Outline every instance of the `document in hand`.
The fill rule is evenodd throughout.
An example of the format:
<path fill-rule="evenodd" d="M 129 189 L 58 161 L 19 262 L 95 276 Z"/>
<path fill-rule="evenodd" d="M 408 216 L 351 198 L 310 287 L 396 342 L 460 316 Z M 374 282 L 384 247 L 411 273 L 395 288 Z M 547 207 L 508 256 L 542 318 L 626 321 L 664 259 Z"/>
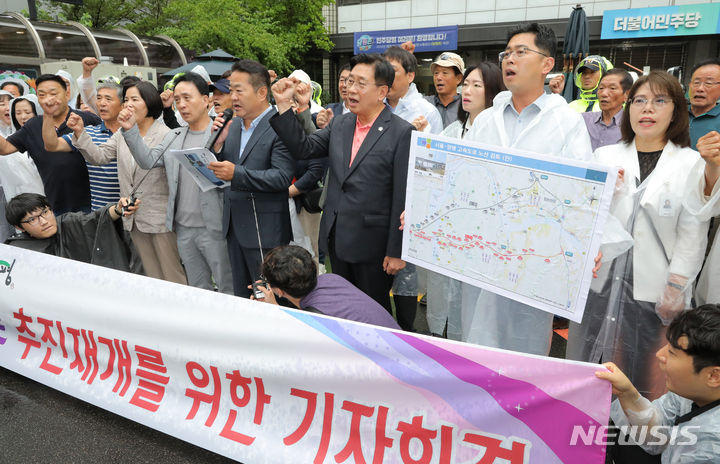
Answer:
<path fill-rule="evenodd" d="M 231 184 L 216 177 L 212 170 L 209 169 L 207 165 L 212 162 L 216 162 L 217 160 L 214 154 L 206 148 L 192 148 L 181 150 L 171 150 L 168 152 L 169 156 L 176 157 L 181 165 L 189 172 L 203 193 L 214 188 L 225 188 Z"/>
<path fill-rule="evenodd" d="M 600 244 L 609 245 L 610 235 L 604 237 L 603 233 L 614 225 L 622 231 L 621 225 L 616 221 L 608 224 L 609 209 L 616 181 L 617 170 L 603 165 L 488 145 L 477 142 L 424 134 L 414 131 L 411 145 L 406 200 L 405 228 L 402 259 L 514 300 L 577 322 L 581 321 Z M 632 238 L 618 233 L 611 236 L 616 249 Z"/>

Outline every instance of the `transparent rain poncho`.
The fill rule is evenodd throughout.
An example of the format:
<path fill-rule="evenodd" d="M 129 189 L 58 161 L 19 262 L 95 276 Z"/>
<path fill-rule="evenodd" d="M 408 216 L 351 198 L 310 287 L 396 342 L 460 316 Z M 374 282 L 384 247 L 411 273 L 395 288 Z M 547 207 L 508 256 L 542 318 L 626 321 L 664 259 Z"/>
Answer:
<path fill-rule="evenodd" d="M 692 401 L 670 392 L 652 402 L 643 397 L 638 398 L 635 404 L 637 411 L 624 412 L 616 399 L 611 405 L 611 417 L 616 426 L 628 431 L 637 443 L 648 453 L 656 455 L 662 453 L 661 462 L 665 464 L 715 463 L 720 462 L 720 407 L 715 407 L 698 414 L 691 413 Z M 650 434 L 651 426 L 662 426 L 654 428 Z M 666 438 L 662 441 L 657 435 Z"/>
<path fill-rule="evenodd" d="M 665 343 L 666 326 L 678 312 L 690 307 L 693 284 L 701 265 L 706 242 L 707 222 L 700 221 L 681 206 L 684 191 L 670 191 L 670 184 L 660 178 L 678 174 L 657 168 L 638 186 L 639 179 L 626 175 L 626 181 L 616 191 L 611 212 L 635 238 L 634 247 L 604 264 L 598 278 L 593 282 L 581 324 L 571 323 L 566 355 L 568 359 L 592 362 L 614 361 L 645 396 L 656 398 L 665 392 L 665 380 L 654 355 Z M 657 208 L 663 208 L 664 197 L 680 210 L 673 228 L 658 230 L 657 223 L 665 219 L 656 214 Z M 665 272 L 651 275 L 634 270 L 641 260 L 663 263 Z M 653 301 L 648 301 L 647 295 L 656 290 L 659 296 Z M 678 268 L 686 269 L 685 276 L 672 271 Z M 654 191 L 648 193 L 647 188 L 654 181 Z"/>
<path fill-rule="evenodd" d="M 704 193 L 705 185 L 705 161 L 700 159 L 689 173 L 684 206 L 688 211 L 697 216 L 699 220 L 708 221 L 714 217 L 716 222 L 720 220 L 720 182 L 716 183 L 710 195 L 706 197 Z M 720 303 L 720 262 L 720 232 L 716 234 L 699 278 L 695 293 L 696 306 L 708 303 Z"/>

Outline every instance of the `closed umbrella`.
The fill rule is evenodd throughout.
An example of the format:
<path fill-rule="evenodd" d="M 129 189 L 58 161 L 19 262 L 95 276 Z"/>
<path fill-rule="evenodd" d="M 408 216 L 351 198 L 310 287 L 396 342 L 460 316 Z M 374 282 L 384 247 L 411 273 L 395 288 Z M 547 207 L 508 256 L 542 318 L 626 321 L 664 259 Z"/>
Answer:
<path fill-rule="evenodd" d="M 565 87 L 563 93 L 563 97 L 569 102 L 576 100 L 578 91 L 573 78 L 573 72 L 577 63 L 589 54 L 589 37 L 587 19 L 585 12 L 581 5 L 577 4 L 573 9 L 568 21 L 563 47 L 563 73 L 565 77 Z"/>

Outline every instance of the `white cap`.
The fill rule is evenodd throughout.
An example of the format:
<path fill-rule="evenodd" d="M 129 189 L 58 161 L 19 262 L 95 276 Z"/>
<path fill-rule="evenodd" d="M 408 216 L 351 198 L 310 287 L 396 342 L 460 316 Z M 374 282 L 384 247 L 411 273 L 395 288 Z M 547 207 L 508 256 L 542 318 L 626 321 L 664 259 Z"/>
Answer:
<path fill-rule="evenodd" d="M 209 74 L 205 68 L 201 65 L 197 65 L 190 71 L 197 74 L 198 74 L 203 77 L 203 78 L 206 82 L 211 83 L 212 81 L 210 78 Z"/>
<path fill-rule="evenodd" d="M 307 83 L 305 84 L 311 85 L 311 80 L 310 76 L 304 71 L 299 69 L 294 71 L 287 77 L 291 78 L 295 78 L 302 82 Z"/>

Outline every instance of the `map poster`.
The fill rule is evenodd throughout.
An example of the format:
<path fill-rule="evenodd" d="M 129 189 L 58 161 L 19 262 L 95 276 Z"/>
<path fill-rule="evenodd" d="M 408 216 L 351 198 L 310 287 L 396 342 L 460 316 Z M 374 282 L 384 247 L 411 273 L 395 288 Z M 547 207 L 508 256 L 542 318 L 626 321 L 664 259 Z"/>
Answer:
<path fill-rule="evenodd" d="M 599 248 L 617 176 L 615 169 L 592 163 L 525 152 L 440 136 L 429 138 L 420 132 L 413 132 L 408 173 L 403 260 L 577 322 L 581 321 L 592 277 L 592 270 Z"/>
<path fill-rule="evenodd" d="M 190 174 L 195 181 L 203 193 L 215 188 L 222 188 L 230 186 L 230 182 L 224 181 L 216 177 L 213 171 L 208 168 L 207 165 L 217 160 L 214 154 L 207 148 L 193 148 L 181 150 L 175 149 L 169 151 L 169 156 L 175 156 L 182 167 Z"/>

